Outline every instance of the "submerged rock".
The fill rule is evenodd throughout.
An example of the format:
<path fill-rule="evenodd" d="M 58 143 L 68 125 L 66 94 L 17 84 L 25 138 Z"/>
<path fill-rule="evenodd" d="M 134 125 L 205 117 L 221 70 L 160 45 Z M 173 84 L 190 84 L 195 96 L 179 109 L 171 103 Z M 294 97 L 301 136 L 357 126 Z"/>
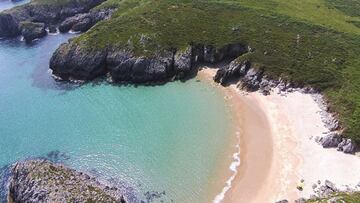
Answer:
<path fill-rule="evenodd" d="M 9 192 L 8 196 L 11 202 L 26 202 L 30 203 L 34 202 L 117 202 L 122 203 L 126 202 L 123 196 L 117 188 L 108 186 L 99 182 L 85 174 L 66 167 L 62 165 L 53 163 L 43 160 L 31 160 L 33 161 L 19 162 L 14 164 L 11 170 L 11 175 L 9 185 Z"/>

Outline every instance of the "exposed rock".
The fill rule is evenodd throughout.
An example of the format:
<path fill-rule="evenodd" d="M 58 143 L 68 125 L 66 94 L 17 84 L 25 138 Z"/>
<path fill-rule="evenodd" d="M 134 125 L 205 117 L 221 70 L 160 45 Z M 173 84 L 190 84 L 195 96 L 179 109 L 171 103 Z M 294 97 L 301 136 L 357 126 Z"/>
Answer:
<path fill-rule="evenodd" d="M 338 134 L 334 133 L 331 133 L 327 135 L 326 136 L 319 139 L 320 144 L 325 148 L 333 148 L 338 146 L 342 141 L 342 139 Z"/>
<path fill-rule="evenodd" d="M 262 70 L 258 70 L 254 68 L 250 68 L 249 70 L 241 80 L 241 88 L 246 90 L 249 91 L 255 91 L 259 89 L 260 88 L 260 84 L 262 80 L 263 75 L 263 71 Z"/>
<path fill-rule="evenodd" d="M 163 82 L 176 76 L 177 79 L 185 78 L 193 73 L 194 69 L 198 63 L 204 62 L 205 58 L 205 51 L 201 52 L 204 46 L 199 45 L 189 46 L 185 50 L 175 52 L 171 50 L 164 50 L 151 56 L 147 56 L 135 55 L 127 49 L 118 48 L 100 49 L 93 50 L 84 48 L 80 45 L 73 42 L 69 42 L 60 46 L 55 52 L 50 62 L 50 67 L 55 75 L 67 80 L 71 77 L 75 79 L 89 80 L 101 75 L 109 74 L 113 82 L 144 83 L 154 83 Z M 214 60 L 231 56 L 242 51 L 241 46 L 237 44 L 227 46 L 214 52 Z M 222 56 L 219 58 L 220 52 Z"/>
<path fill-rule="evenodd" d="M 55 52 L 50 60 L 50 67 L 53 71 L 53 75 L 54 74 L 66 80 L 70 79 L 83 80 L 89 80 L 93 79 L 98 76 L 106 74 L 106 61 L 107 51 L 100 49 L 92 50 L 88 50 L 76 44 L 72 44 L 69 47 L 66 43 L 61 45 Z"/>
<path fill-rule="evenodd" d="M 281 200 L 279 201 L 274 202 L 276 203 L 289 203 L 289 201 L 287 200 Z"/>
<path fill-rule="evenodd" d="M 296 203 L 305 203 L 307 201 L 303 198 L 300 198 L 294 201 Z"/>
<path fill-rule="evenodd" d="M 193 71 L 192 58 L 192 47 L 190 46 L 185 49 L 186 50 L 181 51 L 177 51 L 174 57 L 174 71 L 176 72 L 176 76 L 179 78 L 183 78 L 187 75 L 192 71 Z"/>
<path fill-rule="evenodd" d="M 229 65 L 219 69 L 216 74 L 214 78 L 215 81 L 223 85 L 224 85 L 232 81 L 233 80 L 238 80 L 238 79 L 246 74 L 250 67 L 250 62 L 248 61 L 238 62 L 240 61 L 234 60 Z"/>
<path fill-rule="evenodd" d="M 40 38 L 41 38 L 47 35 L 47 33 L 45 29 L 45 24 L 43 23 L 24 22 L 23 22 L 20 24 L 21 30 L 21 32 L 26 42 L 28 43 L 35 39 Z"/>
<path fill-rule="evenodd" d="M 343 151 L 344 153 L 348 153 L 352 154 L 355 153 L 357 147 L 355 143 L 350 139 L 342 139 L 342 142 L 337 146 L 339 151 Z"/>
<path fill-rule="evenodd" d="M 121 203 L 126 202 L 119 189 L 110 189 L 110 187 L 95 180 L 85 178 L 89 175 L 68 168 L 59 164 L 54 164 L 50 162 L 42 160 L 32 160 L 34 161 L 19 162 L 13 165 L 9 182 L 9 199 L 13 202 L 30 202 L 28 203 L 37 202 L 119 202 Z"/>
<path fill-rule="evenodd" d="M 84 32 L 88 30 L 98 22 L 102 20 L 106 19 L 110 17 L 113 11 L 112 9 L 109 9 L 105 10 L 98 10 L 87 13 L 78 14 L 74 16 L 70 17 L 66 19 L 60 24 L 59 28 L 60 32 L 67 32 L 70 30 L 72 30 L 76 32 Z"/>
<path fill-rule="evenodd" d="M 333 191 L 337 191 L 337 187 L 336 189 L 335 184 L 328 180 L 325 180 L 325 186 Z"/>
<path fill-rule="evenodd" d="M 21 34 L 20 23 L 24 21 L 33 22 L 40 22 L 46 25 L 52 24 L 53 25 L 59 23 L 68 17 L 73 16 L 79 13 L 86 13 L 92 8 L 106 0 L 85 0 L 83 1 L 71 0 L 66 3 L 62 4 L 58 3 L 30 3 L 19 6 L 5 11 L 0 14 L 0 37 L 15 37 Z"/>
<path fill-rule="evenodd" d="M 18 23 L 10 14 L 4 13 L 0 13 L 0 37 L 11 37 L 20 35 L 21 32 L 19 28 Z"/>
<path fill-rule="evenodd" d="M 49 33 L 57 33 L 57 27 L 53 25 L 50 25 L 48 29 L 49 29 Z"/>

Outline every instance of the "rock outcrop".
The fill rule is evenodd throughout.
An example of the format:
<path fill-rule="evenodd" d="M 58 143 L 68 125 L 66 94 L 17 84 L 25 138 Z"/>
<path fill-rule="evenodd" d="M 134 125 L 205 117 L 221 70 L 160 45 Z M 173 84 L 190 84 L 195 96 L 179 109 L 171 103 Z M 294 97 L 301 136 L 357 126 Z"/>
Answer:
<path fill-rule="evenodd" d="M 74 16 L 66 18 L 60 25 L 59 28 L 60 32 L 67 32 L 71 30 L 75 32 L 84 32 L 88 30 L 98 22 L 102 20 L 106 19 L 110 17 L 113 11 L 114 10 L 101 10 L 99 11 L 93 11 L 88 13 L 84 13 L 78 14 Z"/>
<path fill-rule="evenodd" d="M 86 13 L 90 11 L 90 9 L 100 4 L 106 0 L 86 0 L 82 1 L 74 0 L 70 0 L 65 3 L 57 2 L 48 2 L 50 3 L 33 1 L 33 2 L 16 7 L 9 10 L 3 11 L 0 15 L 0 37 L 15 37 L 23 34 L 21 27 L 22 22 L 27 21 L 25 22 L 43 23 L 47 27 L 58 24 L 65 20 L 67 18 L 75 15 L 81 13 Z M 86 21 L 77 22 L 79 28 L 77 29 L 84 30 L 89 29 L 89 25 L 90 26 L 94 25 L 92 20 L 91 23 L 86 23 Z M 105 15 L 103 10 L 98 13 L 94 12 L 93 19 L 101 19 L 101 17 Z M 36 35 L 36 33 L 32 33 L 26 32 L 32 35 Z"/>
<path fill-rule="evenodd" d="M 25 22 L 22 22 L 20 25 L 22 35 L 27 43 L 28 43 L 35 39 L 43 37 L 47 35 L 47 33 L 45 29 L 45 24 L 43 23 Z"/>
<path fill-rule="evenodd" d="M 115 48 L 90 49 L 71 41 L 60 46 L 55 52 L 50 61 L 50 67 L 53 71 L 53 74 L 66 80 L 71 79 L 90 80 L 102 75 L 109 74 L 114 82 L 141 83 L 156 83 L 165 81 L 174 78 L 181 79 L 191 75 L 196 69 L 196 64 L 208 62 L 214 63 L 219 62 L 227 58 L 233 58 L 242 54 L 246 51 L 245 47 L 240 44 L 236 44 L 228 45 L 219 49 L 214 48 L 211 46 L 197 45 L 189 46 L 183 50 L 164 50 L 151 56 L 146 56 L 136 55 L 127 49 Z"/>
<path fill-rule="evenodd" d="M 0 13 L 0 37 L 12 37 L 20 35 L 20 33 L 21 33 L 19 28 L 18 23 L 10 14 L 6 13 Z"/>
<path fill-rule="evenodd" d="M 316 138 L 316 142 L 317 142 L 325 148 L 337 148 L 338 151 L 342 151 L 345 153 L 351 154 L 355 153 L 357 149 L 357 145 L 350 139 L 344 138 L 340 135 L 334 132 L 332 132 L 323 137 L 318 137 Z"/>
<path fill-rule="evenodd" d="M 19 162 L 14 164 L 11 170 L 11 178 L 10 176 L 8 199 L 12 202 L 26 202 L 30 203 L 34 202 L 115 202 L 124 203 L 126 202 L 119 189 L 115 187 L 111 187 L 101 183 L 88 175 L 68 168 L 59 164 L 54 164 L 48 161 L 42 160 L 31 160 L 33 161 Z"/>

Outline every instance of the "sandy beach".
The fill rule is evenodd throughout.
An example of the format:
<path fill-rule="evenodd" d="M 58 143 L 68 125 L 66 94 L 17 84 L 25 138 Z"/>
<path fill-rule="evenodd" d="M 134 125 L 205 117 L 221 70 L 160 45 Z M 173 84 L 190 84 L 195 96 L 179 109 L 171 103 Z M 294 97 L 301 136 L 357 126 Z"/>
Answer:
<path fill-rule="evenodd" d="M 240 135 L 240 164 L 237 169 L 237 173 L 231 184 L 231 188 L 225 192 L 225 198 L 220 202 L 234 202 L 238 203 L 245 202 L 273 202 L 286 199 L 292 202 L 301 197 L 309 198 L 313 191 L 312 186 L 319 181 L 329 180 L 335 184 L 337 188 L 344 189 L 348 186 L 354 189 L 360 180 L 360 160 L 358 156 L 345 154 L 332 149 L 324 149 L 313 140 L 317 136 L 324 136 L 328 131 L 323 122 L 320 115 L 321 109 L 311 94 L 296 92 L 284 94 L 278 94 L 275 90 L 268 97 L 257 92 L 249 93 L 238 90 L 235 85 L 223 87 L 212 81 L 217 69 L 203 68 L 198 75 L 199 80 L 204 80 L 221 89 L 224 94 L 224 98 L 231 109 L 234 123 Z M 303 191 L 298 191 L 296 187 L 301 179 L 305 179 Z"/>

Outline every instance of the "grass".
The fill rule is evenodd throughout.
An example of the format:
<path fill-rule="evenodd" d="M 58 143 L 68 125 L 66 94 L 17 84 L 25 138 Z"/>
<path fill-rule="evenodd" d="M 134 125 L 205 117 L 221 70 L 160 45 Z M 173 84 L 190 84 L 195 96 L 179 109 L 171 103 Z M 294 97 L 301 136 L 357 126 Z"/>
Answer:
<path fill-rule="evenodd" d="M 161 0 L 109 0 L 95 9 L 110 7 L 119 8 L 110 20 L 99 23 L 88 32 L 75 39 L 72 43 L 78 43 L 89 49 L 97 49 L 111 46 L 128 48 L 138 55 L 153 55 L 162 50 L 175 48 L 182 49 L 192 43 L 210 44 L 218 47 L 237 42 L 249 45 L 256 50 L 246 58 L 265 67 L 265 73 L 274 78 L 281 78 L 303 86 L 311 86 L 322 91 L 329 101 L 331 110 L 337 113 L 344 129 L 344 136 L 351 138 L 360 143 L 360 59 L 358 55 L 360 51 L 360 30 L 358 26 L 359 18 L 356 11 L 356 2 L 349 0 L 306 0 L 302 1 L 290 0 L 207 0 Z M 140 42 L 144 36 L 148 39 L 146 44 Z M 238 28 L 234 32 L 232 28 Z"/>
<path fill-rule="evenodd" d="M 358 192 L 355 193 L 350 194 L 346 193 L 337 193 L 332 196 L 333 197 L 328 198 L 312 200 L 307 201 L 307 203 L 325 203 L 329 202 L 330 199 L 335 200 L 330 202 L 339 203 L 344 203 L 342 202 L 351 203 L 359 203 L 360 201 L 360 193 Z"/>

